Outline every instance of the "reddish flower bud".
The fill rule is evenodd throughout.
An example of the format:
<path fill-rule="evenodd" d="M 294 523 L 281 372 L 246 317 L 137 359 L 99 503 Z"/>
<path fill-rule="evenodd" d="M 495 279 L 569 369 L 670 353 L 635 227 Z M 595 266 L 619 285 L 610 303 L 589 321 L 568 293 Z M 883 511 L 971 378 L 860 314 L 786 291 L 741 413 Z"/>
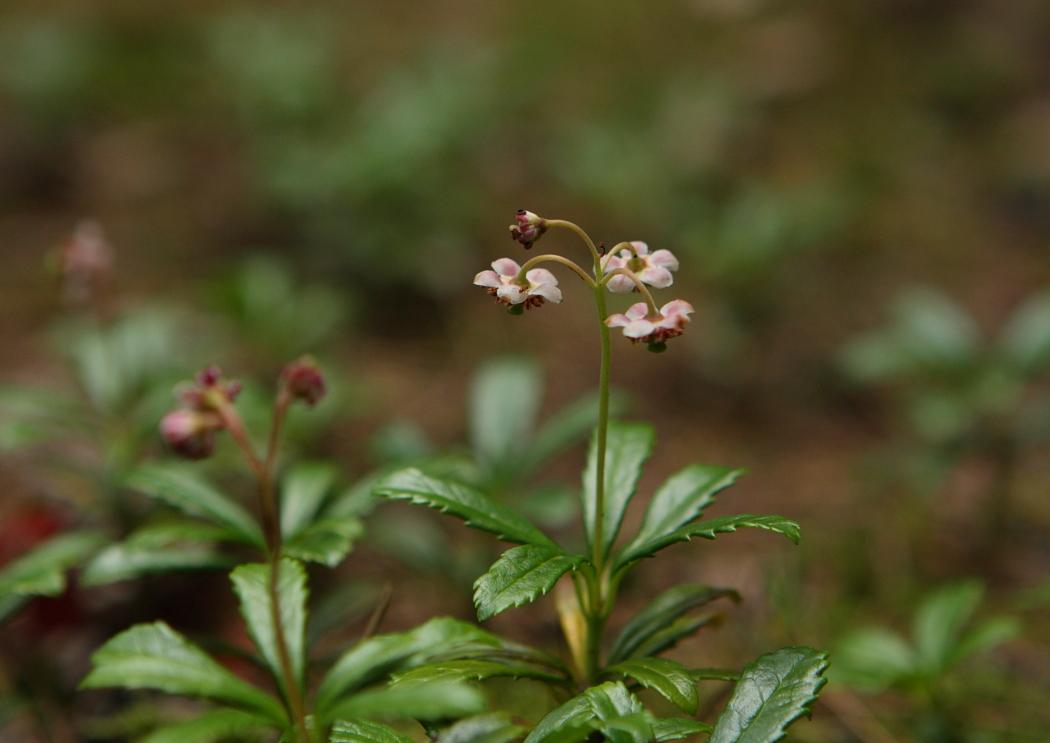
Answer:
<path fill-rule="evenodd" d="M 53 263 L 62 280 L 66 296 L 72 301 L 78 302 L 86 300 L 111 273 L 113 264 L 113 251 L 99 224 L 93 221 L 83 221 L 77 224 L 71 238 L 57 250 L 53 258 Z"/>
<path fill-rule="evenodd" d="M 221 369 L 217 366 L 211 364 L 196 375 L 194 384 L 187 383 L 179 387 L 176 392 L 177 399 L 182 406 L 202 411 L 214 410 L 216 406 L 215 399 L 216 394 L 220 395 L 228 402 L 233 403 L 243 388 L 239 381 L 227 381 L 223 378 Z"/>
<path fill-rule="evenodd" d="M 214 450 L 215 432 L 223 427 L 220 419 L 216 414 L 187 409 L 178 409 L 167 414 L 162 420 L 160 426 L 161 434 L 172 449 L 181 456 L 191 459 L 202 459 L 208 457 Z"/>
<path fill-rule="evenodd" d="M 316 363 L 311 357 L 305 356 L 288 364 L 281 372 L 281 379 L 288 393 L 293 400 L 301 400 L 312 406 L 322 399 L 326 392 L 326 387 L 323 375 Z"/>
<path fill-rule="evenodd" d="M 515 223 L 509 227 L 512 238 L 521 244 L 528 250 L 547 230 L 546 221 L 534 213 L 521 208 L 515 216 Z"/>

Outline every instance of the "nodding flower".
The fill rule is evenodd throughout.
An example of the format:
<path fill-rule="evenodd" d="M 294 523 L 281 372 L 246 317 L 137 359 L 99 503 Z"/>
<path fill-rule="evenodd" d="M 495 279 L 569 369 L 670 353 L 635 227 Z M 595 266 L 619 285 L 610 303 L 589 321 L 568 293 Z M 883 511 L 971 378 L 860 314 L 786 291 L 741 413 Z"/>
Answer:
<path fill-rule="evenodd" d="M 683 300 L 673 300 L 661 307 L 656 315 L 650 314 L 648 305 L 644 302 L 635 303 L 623 314 L 613 314 L 604 321 L 609 328 L 623 327 L 623 335 L 633 342 L 647 342 L 650 351 L 659 352 L 665 350 L 667 340 L 682 334 L 694 310 L 691 304 Z"/>
<path fill-rule="evenodd" d="M 224 428 L 221 418 L 215 413 L 184 408 L 180 408 L 166 414 L 160 424 L 161 434 L 173 451 L 186 458 L 196 460 L 206 458 L 212 454 L 215 444 L 215 432 Z"/>
<path fill-rule="evenodd" d="M 609 273 L 617 268 L 626 268 L 635 274 L 642 282 L 656 288 L 667 288 L 673 284 L 672 272 L 679 269 L 678 259 L 669 251 L 663 248 L 650 254 L 648 244 L 640 241 L 631 241 L 629 249 L 624 249 L 608 256 L 605 261 L 605 272 Z M 624 293 L 636 290 L 634 282 L 628 277 L 621 274 L 609 278 L 607 286 L 611 292 Z"/>
<path fill-rule="evenodd" d="M 310 406 L 316 405 L 326 394 L 326 386 L 324 376 L 313 359 L 307 355 L 286 365 L 281 373 L 280 378 L 292 400 L 301 400 Z"/>
<path fill-rule="evenodd" d="M 521 266 L 515 261 L 509 258 L 500 258 L 492 263 L 492 269 L 479 272 L 474 279 L 474 284 L 483 287 L 500 302 L 508 306 L 512 309 L 521 308 L 529 309 L 541 306 L 546 301 L 561 303 L 563 296 L 556 277 L 548 270 L 543 268 L 534 268 L 526 272 L 520 281 Z"/>
<path fill-rule="evenodd" d="M 515 217 L 515 223 L 509 227 L 512 238 L 527 250 L 547 231 L 546 221 L 534 213 L 520 208 Z"/>

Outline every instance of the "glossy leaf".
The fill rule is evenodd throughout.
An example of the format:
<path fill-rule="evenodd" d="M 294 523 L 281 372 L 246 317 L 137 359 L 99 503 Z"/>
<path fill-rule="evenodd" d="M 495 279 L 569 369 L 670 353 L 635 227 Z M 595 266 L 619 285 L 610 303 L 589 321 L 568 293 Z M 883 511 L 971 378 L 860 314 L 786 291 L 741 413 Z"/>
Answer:
<path fill-rule="evenodd" d="M 356 694 L 337 703 L 330 712 L 329 719 L 365 718 L 434 720 L 448 718 L 456 718 L 477 713 L 483 710 L 485 703 L 484 697 L 479 690 L 468 684 L 458 682 L 442 681 L 373 689 Z"/>
<path fill-rule="evenodd" d="M 739 602 L 739 594 L 732 589 L 718 588 L 695 584 L 686 584 L 674 587 L 655 598 L 627 622 L 611 647 L 609 657 L 611 664 L 631 657 L 653 635 L 666 628 L 686 613 L 721 598 L 728 598 Z"/>
<path fill-rule="evenodd" d="M 442 680 L 459 681 L 478 681 L 490 678 L 528 678 L 554 682 L 565 681 L 564 677 L 546 668 L 527 663 L 513 661 L 502 659 L 490 659 L 482 657 L 430 662 L 395 676 L 394 680 L 396 684 L 409 684 Z"/>
<path fill-rule="evenodd" d="M 632 657 L 645 657 L 657 655 L 673 647 L 680 641 L 693 635 L 703 628 L 710 625 L 717 625 L 721 620 L 721 615 L 713 613 L 705 613 L 697 615 L 688 614 L 680 617 L 664 627 L 654 632 L 641 641 L 632 653 Z"/>
<path fill-rule="evenodd" d="M 265 542 L 259 525 L 245 509 L 215 488 L 198 474 L 186 466 L 174 465 L 145 464 L 131 474 L 127 482 L 128 487 L 164 502 L 188 514 L 205 518 L 229 528 L 246 543 L 263 548 Z"/>
<path fill-rule="evenodd" d="M 788 647 L 762 656 L 746 667 L 712 733 L 709 743 L 771 743 L 782 739 L 788 726 L 800 717 L 809 714 L 811 706 L 826 681 L 823 674 L 829 662 L 826 654 L 807 647 Z"/>
<path fill-rule="evenodd" d="M 654 741 L 661 743 L 665 741 L 680 740 L 688 737 L 711 732 L 713 727 L 705 723 L 696 720 L 680 718 L 665 718 L 652 721 L 652 729 L 654 736 Z"/>
<path fill-rule="evenodd" d="M 713 503 L 717 493 L 733 484 L 744 471 L 737 469 L 709 465 L 693 464 L 673 475 L 657 490 L 649 504 L 638 532 L 626 550 L 645 544 L 674 531 L 698 518 L 706 507 Z"/>
<path fill-rule="evenodd" d="M 474 585 L 474 601 L 479 620 L 484 621 L 507 609 L 528 604 L 550 591 L 564 573 L 576 568 L 583 561 L 583 557 L 567 554 L 559 549 L 529 544 L 516 547 L 506 551 Z"/>
<path fill-rule="evenodd" d="M 604 486 L 604 513 L 601 550 L 607 555 L 616 538 L 628 505 L 635 493 L 642 469 L 651 452 L 654 441 L 653 428 L 644 424 L 613 422 L 608 427 L 606 448 Z M 592 437 L 586 468 L 583 475 L 583 493 L 582 506 L 588 544 L 592 546 L 596 532 L 597 435 Z"/>
<path fill-rule="evenodd" d="M 81 688 L 109 688 L 150 689 L 176 694 L 213 699 L 259 713 L 280 726 L 287 722 L 283 706 L 273 697 L 239 679 L 163 622 L 135 626 L 112 638 L 92 656 L 93 669 L 81 683 Z"/>
<path fill-rule="evenodd" d="M 239 598 L 241 612 L 253 640 L 282 689 L 288 693 L 285 685 L 270 593 L 271 568 L 270 564 L 248 564 L 237 567 L 230 576 L 235 591 Z M 299 562 L 284 557 L 280 563 L 276 585 L 280 615 L 280 623 L 289 660 L 297 684 L 303 684 L 306 659 L 305 643 L 306 605 L 308 595 L 306 571 Z"/>
<path fill-rule="evenodd" d="M 328 743 L 413 743 L 413 739 L 385 725 L 365 720 L 344 720 L 335 723 Z"/>
<path fill-rule="evenodd" d="M 284 554 L 290 557 L 334 567 L 340 563 L 351 550 L 355 540 L 363 534 L 363 525 L 357 517 L 332 517 L 313 522 L 285 541 L 282 546 Z"/>
<path fill-rule="evenodd" d="M 525 739 L 525 743 L 562 743 L 585 740 L 592 730 L 599 729 L 605 722 L 642 713 L 644 709 L 637 697 L 630 693 L 622 682 L 617 681 L 590 688 L 549 713 L 543 718 Z M 632 740 L 633 736 L 622 733 L 606 736 L 617 743 Z"/>
<path fill-rule="evenodd" d="M 490 532 L 507 541 L 556 547 L 553 541 L 525 519 L 508 508 L 491 500 L 479 491 L 461 483 L 432 477 L 415 468 L 409 468 L 397 472 L 384 479 L 375 490 L 377 495 L 396 500 L 407 500 L 417 504 L 421 504 L 463 519 L 468 526 Z"/>
<path fill-rule="evenodd" d="M 265 718 L 235 709 L 214 709 L 202 713 L 192 719 L 158 728 L 143 738 L 138 743 L 219 743 L 235 737 L 239 739 L 250 734 L 259 735 L 273 728 L 273 722 Z"/>
<path fill-rule="evenodd" d="M 103 543 L 103 537 L 99 532 L 83 531 L 63 534 L 36 546 L 29 552 L 15 559 L 0 569 L 0 597 L 11 595 L 24 597 L 37 595 L 54 596 L 64 592 L 66 585 L 66 571 L 80 563 Z"/>
<path fill-rule="evenodd" d="M 379 635 L 363 640 L 343 654 L 332 667 L 319 686 L 317 694 L 317 708 L 320 713 L 328 711 L 340 697 L 386 677 L 393 672 L 414 667 L 426 662 L 431 658 L 467 646 L 487 646 L 498 649 L 501 645 L 499 638 L 471 624 L 440 616 L 408 632 Z"/>
<path fill-rule="evenodd" d="M 679 663 L 665 658 L 640 658 L 623 661 L 607 668 L 605 673 L 623 676 L 638 682 L 643 686 L 655 691 L 688 714 L 696 715 L 698 703 L 698 696 L 694 680 L 687 669 Z"/>
<path fill-rule="evenodd" d="M 677 530 L 655 538 L 643 544 L 639 544 L 623 551 L 616 559 L 616 569 L 621 570 L 639 559 L 650 556 L 656 552 L 674 543 L 688 541 L 696 537 L 713 540 L 720 534 L 734 532 L 741 528 L 755 528 L 768 530 L 785 536 L 797 545 L 801 536 L 800 526 L 794 521 L 775 515 L 753 515 L 746 514 L 722 517 L 706 521 L 689 524 Z"/>
<path fill-rule="evenodd" d="M 520 358 L 506 358 L 487 363 L 478 372 L 472 381 L 469 396 L 469 424 L 471 445 L 479 461 L 486 467 L 499 467 L 505 463 L 515 466 L 516 453 L 529 438 L 539 407 L 543 383 L 536 363 Z"/>
<path fill-rule="evenodd" d="M 229 537 L 229 530 L 213 524 L 190 521 L 177 521 L 145 526 L 135 531 L 122 542 L 108 546 L 92 558 L 85 568 L 80 580 L 86 585 L 99 585 L 136 577 L 147 574 L 177 571 L 218 569 L 231 567 L 232 559 L 217 552 L 214 542 Z"/>
<path fill-rule="evenodd" d="M 439 734 L 436 739 L 436 743 L 508 743 L 519 738 L 524 732 L 524 728 L 513 723 L 505 713 L 496 713 L 471 717 L 459 721 Z"/>
<path fill-rule="evenodd" d="M 327 464 L 315 463 L 297 464 L 282 480 L 280 488 L 280 520 L 282 534 L 287 538 L 307 527 L 316 517 L 329 494 L 337 474 L 335 468 Z"/>

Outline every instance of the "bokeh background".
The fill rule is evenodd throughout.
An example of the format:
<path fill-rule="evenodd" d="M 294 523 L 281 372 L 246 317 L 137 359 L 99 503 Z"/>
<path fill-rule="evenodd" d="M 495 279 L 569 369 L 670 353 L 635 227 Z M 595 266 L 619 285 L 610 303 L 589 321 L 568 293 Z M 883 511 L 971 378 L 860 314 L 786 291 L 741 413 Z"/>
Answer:
<path fill-rule="evenodd" d="M 898 0 L 821 3 L 763 0 L 388 2 L 379 3 L 6 3 L 0 18 L 0 354 L 3 382 L 0 560 L 69 525 L 135 510 L 109 500 L 123 467 L 165 453 L 152 432 L 173 383 L 209 361 L 264 387 L 288 358 L 310 351 L 323 362 L 337 394 L 293 438 L 306 456 L 334 458 L 350 480 L 395 459 L 467 444 L 472 374 L 493 357 L 526 357 L 545 384 L 542 411 L 553 411 L 594 389 L 597 348 L 589 297 L 564 274 L 565 303 L 513 318 L 470 282 L 495 257 L 524 253 L 505 236 L 515 208 L 575 220 L 601 240 L 639 239 L 674 252 L 682 262 L 672 294 L 694 302 L 696 319 L 663 356 L 616 342 L 613 374 L 628 415 L 653 420 L 660 438 L 641 493 L 690 460 L 744 466 L 751 472 L 727 498 L 738 512 L 782 512 L 804 524 L 802 547 L 750 535 L 674 548 L 672 559 L 625 593 L 628 606 L 641 606 L 652 589 L 686 579 L 739 587 L 745 598 L 720 627 L 682 646 L 681 657 L 706 665 L 737 664 L 774 645 L 802 642 L 834 650 L 859 627 L 882 626 L 908 635 L 911 615 L 933 589 L 967 578 L 986 586 L 978 616 L 1009 615 L 1020 627 L 1009 640 L 930 681 L 863 684 L 845 674 L 791 736 L 799 741 L 1039 741 L 1050 736 L 1050 582 L 1050 408 L 1045 401 L 1050 344 L 1050 8 L 1044 0 Z M 38 602 L 3 630 L 0 727 L 3 740 L 124 740 L 137 729 L 120 705 L 71 693 L 93 646 L 130 621 L 164 615 L 197 630 L 236 632 L 237 616 L 222 575 L 151 580 L 147 597 L 119 589 Z M 388 580 L 395 588 L 387 628 L 401 629 L 439 611 L 469 617 L 469 568 L 442 563 L 440 578 L 420 571 L 445 549 L 490 551 L 431 515 L 389 507 L 376 516 L 375 534 L 330 582 L 350 607 Z M 55 260 L 84 219 L 101 225 L 115 260 L 84 296 L 64 285 Z M 551 608 L 542 604 L 494 620 L 500 630 L 539 642 L 557 641 Z M 34 427 L 27 391 L 76 406 L 85 426 Z M 577 445 L 528 477 L 572 488 L 584 453 Z M 580 247 L 554 234 L 543 245 L 583 260 Z"/>

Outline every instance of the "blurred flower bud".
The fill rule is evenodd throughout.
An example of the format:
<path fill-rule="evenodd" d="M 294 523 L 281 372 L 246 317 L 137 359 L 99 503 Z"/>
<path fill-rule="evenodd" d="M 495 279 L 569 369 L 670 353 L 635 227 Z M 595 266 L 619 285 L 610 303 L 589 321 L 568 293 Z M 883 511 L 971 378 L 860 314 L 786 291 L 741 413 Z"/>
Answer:
<path fill-rule="evenodd" d="M 521 244 L 524 248 L 528 249 L 545 233 L 547 228 L 545 220 L 534 213 L 521 209 L 516 213 L 515 223 L 509 227 L 512 238 Z"/>
<path fill-rule="evenodd" d="M 194 460 L 206 458 L 213 452 L 215 443 L 215 432 L 223 427 L 221 419 L 213 413 L 181 408 L 168 413 L 162 420 L 160 426 L 161 434 L 170 447 L 181 456 Z"/>
<path fill-rule="evenodd" d="M 237 381 L 228 381 L 223 378 L 221 369 L 217 366 L 210 365 L 198 373 L 193 384 L 184 384 L 177 391 L 177 397 L 180 403 L 185 407 L 201 411 L 214 410 L 216 406 L 216 396 L 232 404 L 242 389 L 242 384 Z"/>
<path fill-rule="evenodd" d="M 321 400 L 326 392 L 325 380 L 315 361 L 310 356 L 305 356 L 288 364 L 281 372 L 281 378 L 290 397 L 294 400 L 301 400 L 312 406 Z"/>
<path fill-rule="evenodd" d="M 98 222 L 85 220 L 77 224 L 69 240 L 55 252 L 54 265 L 62 281 L 64 293 L 69 300 L 79 302 L 89 298 L 93 290 L 107 278 L 111 272 L 113 264 L 113 250 Z"/>

